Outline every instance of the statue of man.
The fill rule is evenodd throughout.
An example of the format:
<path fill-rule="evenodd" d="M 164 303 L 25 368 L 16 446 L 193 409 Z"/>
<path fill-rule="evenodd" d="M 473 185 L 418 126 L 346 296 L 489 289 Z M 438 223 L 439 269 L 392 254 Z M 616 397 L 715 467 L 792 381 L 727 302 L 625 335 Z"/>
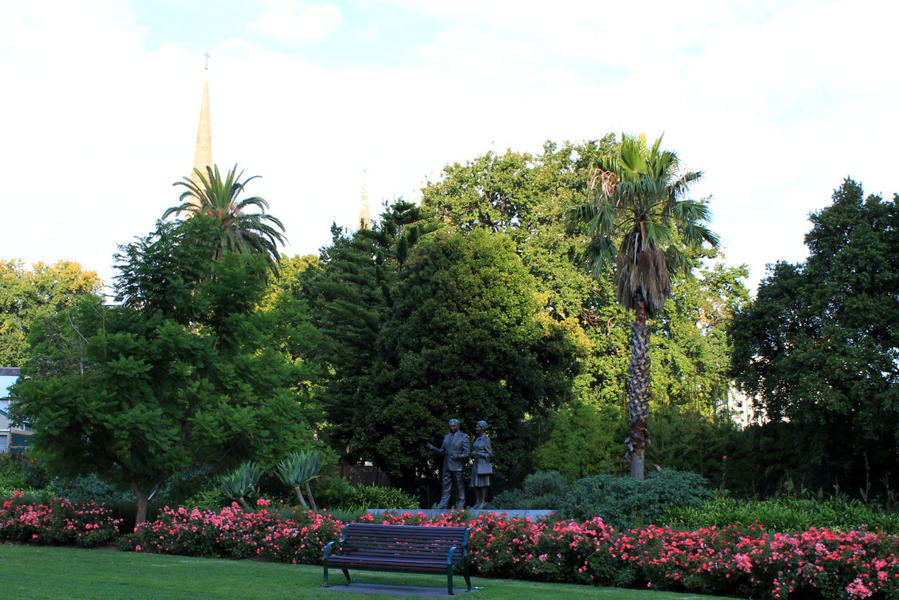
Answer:
<path fill-rule="evenodd" d="M 442 496 L 437 508 L 442 509 L 449 508 L 451 491 L 454 481 L 457 495 L 457 507 L 463 510 L 465 506 L 465 494 L 463 482 L 463 464 L 468 458 L 470 454 L 469 436 L 460 431 L 460 425 L 458 419 L 450 419 L 448 423 L 451 432 L 444 437 L 442 445 L 438 448 L 427 442 L 427 447 L 434 452 L 443 455 Z"/>

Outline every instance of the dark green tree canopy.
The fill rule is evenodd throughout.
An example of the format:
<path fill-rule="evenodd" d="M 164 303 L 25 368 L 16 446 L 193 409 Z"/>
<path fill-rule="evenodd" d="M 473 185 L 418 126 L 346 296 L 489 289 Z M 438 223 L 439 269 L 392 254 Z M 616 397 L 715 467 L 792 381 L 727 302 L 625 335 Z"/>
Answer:
<path fill-rule="evenodd" d="M 423 476 L 434 481 L 428 466 L 431 456 L 424 448 L 425 442 L 442 438 L 448 418 L 457 417 L 470 432 L 477 420 L 486 418 L 497 441 L 495 459 L 498 475 L 517 482 L 527 471 L 528 419 L 540 420 L 569 396 L 576 369 L 576 354 L 558 323 L 543 313 L 534 278 L 524 266 L 509 238 L 478 229 L 467 233 L 437 232 L 426 237 L 416 246 L 398 276 L 396 299 L 378 343 L 383 359 L 376 375 L 377 393 L 366 426 L 379 434 L 374 450 L 376 459 L 407 482 Z"/>
<path fill-rule="evenodd" d="M 757 410 L 772 421 L 788 421 L 791 434 L 802 439 L 801 471 L 812 485 L 855 485 L 868 476 L 873 480 L 896 475 L 899 442 L 899 239 L 899 196 L 885 202 L 879 195 L 864 197 L 861 185 L 849 178 L 833 193 L 833 204 L 811 216 L 813 227 L 805 239 L 811 255 L 804 264 L 777 263 L 760 286 L 756 300 L 735 318 L 732 329 L 734 342 L 733 369 L 742 387 L 753 399 Z"/>
<path fill-rule="evenodd" d="M 400 200 L 390 205 L 372 229 L 350 234 L 336 227 L 332 228 L 333 244 L 323 250 L 319 267 L 311 270 L 304 288 L 310 307 L 311 321 L 319 332 L 321 341 L 311 355 L 325 374 L 322 380 L 321 402 L 328 418 L 325 434 L 347 460 L 369 459 L 368 451 L 376 442 L 380 433 L 367 426 L 371 399 L 375 394 L 375 368 L 382 358 L 376 341 L 382 334 L 395 298 L 397 274 L 408 254 L 422 236 L 437 227 L 418 206 Z"/>

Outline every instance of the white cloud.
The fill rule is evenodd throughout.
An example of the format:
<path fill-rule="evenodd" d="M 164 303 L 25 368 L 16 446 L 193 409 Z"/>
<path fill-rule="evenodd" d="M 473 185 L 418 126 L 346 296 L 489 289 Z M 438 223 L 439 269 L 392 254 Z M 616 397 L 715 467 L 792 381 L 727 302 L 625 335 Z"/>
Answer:
<path fill-rule="evenodd" d="M 295 42 L 314 41 L 324 39 L 341 24 L 342 18 L 340 8 L 334 4 L 311 4 L 300 2 L 296 0 L 282 0 L 265 12 L 257 19 L 251 23 L 251 28 L 257 32 L 283 40 Z"/>

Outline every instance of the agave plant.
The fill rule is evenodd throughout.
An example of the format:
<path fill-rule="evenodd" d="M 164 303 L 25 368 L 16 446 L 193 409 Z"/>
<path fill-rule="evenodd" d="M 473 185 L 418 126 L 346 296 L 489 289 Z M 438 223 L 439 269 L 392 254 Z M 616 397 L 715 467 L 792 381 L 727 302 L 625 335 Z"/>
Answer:
<path fill-rule="evenodd" d="M 316 450 L 291 451 L 277 466 L 278 476 L 284 484 L 294 489 L 302 506 L 306 507 L 310 505 L 313 511 L 318 511 L 316 506 L 309 482 L 319 476 L 322 466 L 322 457 L 320 451 Z M 309 498 L 308 505 L 302 491 L 304 486 Z"/>
<path fill-rule="evenodd" d="M 251 461 L 245 461 L 230 474 L 222 477 L 221 482 L 222 491 L 230 498 L 236 501 L 248 512 L 253 511 L 245 499 L 252 496 L 256 492 L 261 474 L 261 470 L 257 464 Z"/>

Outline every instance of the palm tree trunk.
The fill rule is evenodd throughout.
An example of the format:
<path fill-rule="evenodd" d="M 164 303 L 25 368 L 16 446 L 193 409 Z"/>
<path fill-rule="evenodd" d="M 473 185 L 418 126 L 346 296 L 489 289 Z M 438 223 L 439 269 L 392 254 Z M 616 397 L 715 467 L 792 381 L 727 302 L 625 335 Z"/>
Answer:
<path fill-rule="evenodd" d="M 635 319 L 631 333 L 631 356 L 628 387 L 630 433 L 626 441 L 627 453 L 630 463 L 631 477 L 636 480 L 644 480 L 645 447 L 649 442 L 647 419 L 649 411 L 650 385 L 650 360 L 649 353 L 650 331 L 646 323 L 646 308 L 644 300 L 638 300 L 635 306 Z"/>

